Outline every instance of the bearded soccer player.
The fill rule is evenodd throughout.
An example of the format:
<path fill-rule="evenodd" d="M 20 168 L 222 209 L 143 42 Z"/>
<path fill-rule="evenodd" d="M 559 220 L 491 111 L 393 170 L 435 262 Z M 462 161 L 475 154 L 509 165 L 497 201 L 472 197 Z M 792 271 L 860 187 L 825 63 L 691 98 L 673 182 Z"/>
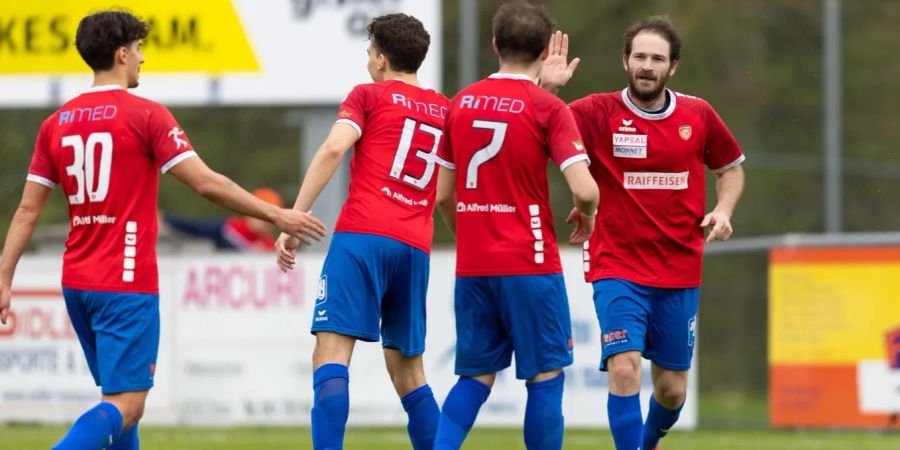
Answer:
<path fill-rule="evenodd" d="M 141 43 L 148 33 L 148 25 L 126 12 L 107 10 L 83 18 L 76 33 L 76 48 L 94 72 L 93 88 L 69 101 L 43 122 L 38 135 L 22 198 L 9 229 L 0 262 L 0 321 L 7 323 L 11 299 L 11 286 L 15 268 L 35 228 L 39 216 L 53 187 L 59 183 L 68 201 L 71 227 L 63 261 L 62 287 L 69 316 L 84 351 L 91 374 L 102 392 L 102 402 L 80 416 L 54 449 L 139 449 L 137 424 L 143 414 L 145 399 L 153 383 L 159 339 L 158 277 L 156 260 L 158 172 L 170 173 L 208 199 L 237 212 L 273 222 L 279 228 L 308 241 L 307 233 L 319 238 L 324 234 L 324 225 L 308 213 L 278 208 L 253 196 L 222 175 L 211 170 L 201 161 L 179 125 L 163 105 L 127 93 L 126 88 L 137 87 L 142 60 Z"/>
<path fill-rule="evenodd" d="M 572 362 L 571 322 L 549 197 L 547 167 L 550 160 L 559 168 L 572 192 L 575 205 L 568 218 L 577 225 L 569 241 L 580 246 L 592 233 L 599 193 L 588 169 L 588 159 L 572 116 L 563 102 L 536 85 L 537 76 L 548 53 L 547 45 L 555 24 L 543 8 L 519 1 L 501 6 L 493 18 L 494 48 L 500 59 L 500 71 L 462 90 L 452 101 L 445 128 L 448 140 L 440 155 L 453 166 L 440 168 L 438 192 L 440 211 L 457 239 L 457 260 L 455 302 L 457 341 L 455 371 L 460 377 L 444 402 L 435 449 L 459 449 L 496 379 L 496 372 L 509 367 L 515 354 L 516 378 L 526 380 L 528 396 L 524 422 L 524 439 L 527 449 L 561 449 L 563 440 L 562 398 L 564 381 L 563 368 Z"/>
<path fill-rule="evenodd" d="M 349 148 L 356 146 L 350 165 L 349 195 L 340 214 L 320 278 L 311 332 L 317 337 L 313 355 L 314 401 L 311 413 L 313 445 L 315 449 L 342 449 L 349 406 L 348 386 L 350 358 L 356 341 L 382 342 L 387 370 L 408 416 L 408 434 L 415 450 L 432 448 L 439 415 L 437 404 L 425 378 L 422 356 L 425 344 L 426 304 L 436 180 L 436 164 L 446 164 L 438 156 L 448 99 L 435 91 L 420 87 L 416 74 L 427 53 L 431 37 L 417 18 L 403 14 L 391 14 L 375 18 L 369 25 L 368 70 L 374 82 L 356 86 L 341 104 L 335 124 L 310 164 L 295 203 L 295 209 L 308 210 L 324 188 Z M 293 266 L 298 241 L 282 234 L 276 245 L 279 266 L 285 271 Z"/>
<path fill-rule="evenodd" d="M 590 263 L 586 265 L 586 280 L 593 283 L 595 305 L 602 332 L 601 370 L 608 371 L 610 384 L 608 411 L 614 441 L 618 450 L 653 449 L 677 420 L 685 399 L 688 373 L 694 348 L 705 227 L 710 230 L 705 242 L 728 239 L 732 235 L 731 217 L 744 186 L 743 154 L 736 141 L 712 106 L 700 98 L 676 93 L 666 88 L 667 80 L 676 73 L 680 59 L 681 39 L 667 17 L 653 16 L 636 23 L 625 32 L 623 61 L 630 85 L 621 91 L 589 95 L 570 104 L 591 158 L 591 172 L 599 184 L 602 200 L 598 229 L 589 242 Z M 559 41 L 542 75 L 542 85 L 555 92 L 571 77 L 574 66 L 566 63 L 568 39 L 557 35 Z M 654 388 L 646 421 L 642 423 L 639 399 L 642 355 L 652 362 L 651 375 Z M 704 165 L 716 173 L 717 205 L 705 216 L 705 174 Z"/>

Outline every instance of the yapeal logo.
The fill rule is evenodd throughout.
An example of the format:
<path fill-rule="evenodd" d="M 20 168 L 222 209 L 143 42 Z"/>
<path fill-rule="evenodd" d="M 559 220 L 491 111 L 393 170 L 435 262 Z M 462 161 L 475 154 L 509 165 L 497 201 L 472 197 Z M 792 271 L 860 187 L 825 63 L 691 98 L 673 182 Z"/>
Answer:
<path fill-rule="evenodd" d="M 627 329 L 620 329 L 622 330 L 613 331 L 602 335 L 602 345 L 609 346 L 623 344 L 628 342 L 628 338 Z"/>

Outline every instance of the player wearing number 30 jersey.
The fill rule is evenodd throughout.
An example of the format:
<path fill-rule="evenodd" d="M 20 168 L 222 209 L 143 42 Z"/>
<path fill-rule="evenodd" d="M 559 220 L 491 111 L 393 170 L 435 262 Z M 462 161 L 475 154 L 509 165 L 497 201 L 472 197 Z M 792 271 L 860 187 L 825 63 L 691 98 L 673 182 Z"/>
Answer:
<path fill-rule="evenodd" d="M 273 222 L 281 229 L 307 240 L 306 233 L 321 237 L 325 225 L 307 213 L 277 208 L 251 195 L 204 164 L 171 114 L 160 104 L 131 95 L 124 89 L 137 87 L 143 56 L 140 46 L 149 26 L 125 11 L 105 11 L 86 16 L 78 26 L 75 43 L 81 56 L 94 72 L 94 87 L 62 106 L 43 123 L 39 132 L 20 205 L 10 226 L 0 262 L 0 322 L 6 323 L 15 310 L 10 310 L 12 276 L 53 186 L 59 184 L 69 204 L 70 230 L 64 258 L 62 284 L 67 310 L 96 384 L 101 387 L 102 402 L 82 415 L 54 449 L 111 450 L 138 449 L 137 424 L 143 414 L 145 398 L 153 384 L 159 338 L 158 281 L 155 248 L 157 233 L 157 197 L 159 173 L 170 173 L 209 199 L 236 212 Z"/>
<path fill-rule="evenodd" d="M 382 341 L 387 369 L 409 418 L 408 431 L 414 449 L 432 449 L 439 411 L 430 388 L 426 383 L 422 362 L 425 340 L 425 303 L 429 272 L 429 255 L 432 239 L 437 165 L 445 163 L 438 156 L 449 99 L 434 91 L 419 87 L 416 73 L 428 50 L 430 38 L 419 19 L 403 14 L 391 14 L 375 18 L 369 25 L 368 69 L 374 83 L 356 86 L 340 106 L 335 125 L 310 164 L 294 208 L 308 211 L 351 146 L 355 147 L 351 162 L 349 195 L 340 214 L 319 281 L 311 331 L 317 336 L 313 360 L 313 386 L 315 393 L 311 417 L 313 448 L 318 449 L 342 449 L 349 404 L 347 390 L 349 378 L 348 366 L 355 341 Z M 296 241 L 282 235 L 276 244 L 279 265 L 286 270 L 294 265 Z"/>

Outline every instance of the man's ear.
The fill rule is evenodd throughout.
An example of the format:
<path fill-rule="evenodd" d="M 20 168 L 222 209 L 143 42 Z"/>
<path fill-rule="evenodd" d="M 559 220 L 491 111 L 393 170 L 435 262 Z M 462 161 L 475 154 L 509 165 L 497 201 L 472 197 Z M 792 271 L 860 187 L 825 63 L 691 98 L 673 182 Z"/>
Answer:
<path fill-rule="evenodd" d="M 679 62 L 678 60 L 673 60 L 668 75 L 669 77 L 673 76 L 676 72 L 678 68 Z"/>

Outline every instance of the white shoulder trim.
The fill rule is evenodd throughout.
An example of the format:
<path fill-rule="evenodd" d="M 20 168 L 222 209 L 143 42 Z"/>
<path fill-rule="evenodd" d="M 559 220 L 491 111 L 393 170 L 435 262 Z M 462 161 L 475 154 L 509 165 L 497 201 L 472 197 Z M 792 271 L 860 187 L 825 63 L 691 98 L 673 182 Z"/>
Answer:
<path fill-rule="evenodd" d="M 668 89 L 666 89 L 670 99 L 670 104 L 665 110 L 659 113 L 650 113 L 637 106 L 631 99 L 628 93 L 629 88 L 625 87 L 621 92 L 621 96 L 626 106 L 635 114 L 647 120 L 661 120 L 667 118 L 673 114 L 675 110 L 677 101 L 676 100 L 677 97 L 675 93 Z"/>
<path fill-rule="evenodd" d="M 578 154 L 570 157 L 561 163 L 559 167 L 561 172 L 566 170 L 569 167 L 577 162 L 584 161 L 590 164 L 590 160 L 587 154 Z"/>
<path fill-rule="evenodd" d="M 353 127 L 356 131 L 358 135 L 357 139 L 361 138 L 362 134 L 362 130 L 360 126 L 355 122 L 349 119 L 345 119 L 344 118 L 336 120 L 335 124 L 340 123 L 348 124 L 349 125 Z"/>
<path fill-rule="evenodd" d="M 435 161 L 437 164 L 450 170 L 456 170 L 455 165 L 456 164 L 447 161 L 443 159 L 436 155 L 435 156 Z"/>
<path fill-rule="evenodd" d="M 161 173 L 165 174 L 175 166 L 180 163 L 189 158 L 198 156 L 196 152 L 192 150 L 181 153 L 172 158 L 161 167 Z"/>
<path fill-rule="evenodd" d="M 29 173 L 26 178 L 26 180 L 40 184 L 52 189 L 54 188 L 56 184 L 50 180 L 44 177 L 37 175 Z"/>
<path fill-rule="evenodd" d="M 721 173 L 739 165 L 745 161 L 746 157 L 742 154 L 741 156 L 734 161 L 720 168 L 714 170 L 715 173 Z"/>

